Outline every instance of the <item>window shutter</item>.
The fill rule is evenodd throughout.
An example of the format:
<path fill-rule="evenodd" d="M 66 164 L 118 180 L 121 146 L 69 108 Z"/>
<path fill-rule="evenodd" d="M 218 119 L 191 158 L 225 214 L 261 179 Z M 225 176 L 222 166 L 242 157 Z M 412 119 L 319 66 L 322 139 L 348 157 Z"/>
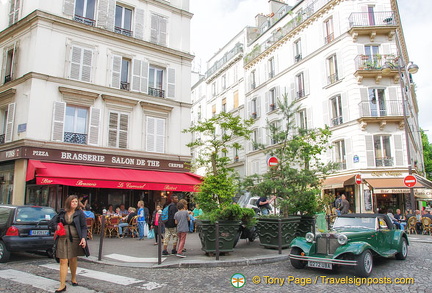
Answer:
<path fill-rule="evenodd" d="M 279 101 L 281 100 L 280 95 L 280 86 L 276 86 L 278 87 L 275 87 L 275 98 L 274 105 L 275 103 L 275 108 L 279 108 Z"/>
<path fill-rule="evenodd" d="M 290 85 L 291 97 L 290 103 L 291 102 L 297 99 L 296 91 L 296 87 L 294 82 L 293 81 Z"/>
<path fill-rule="evenodd" d="M 108 143 L 109 147 L 117 147 L 117 134 L 118 128 L 119 114 L 115 112 L 110 112 L 109 115 L 109 124 Z"/>
<path fill-rule="evenodd" d="M 258 96 L 256 99 L 256 107 L 257 117 L 261 117 L 261 97 Z"/>
<path fill-rule="evenodd" d="M 145 61 L 141 61 L 141 82 L 141 92 L 148 94 L 148 83 L 149 67 L 149 63 Z"/>
<path fill-rule="evenodd" d="M 270 91 L 267 91 L 265 94 L 265 111 L 266 113 L 270 112 L 270 100 L 269 102 L 270 98 Z"/>
<path fill-rule="evenodd" d="M 370 106 L 368 100 L 368 92 L 367 88 L 361 88 L 360 91 L 361 102 L 360 117 L 370 116 Z"/>
<path fill-rule="evenodd" d="M 63 13 L 68 16 L 73 16 L 74 14 L 75 0 L 64 0 L 63 3 Z"/>
<path fill-rule="evenodd" d="M 388 88 L 389 94 L 389 98 L 387 102 L 390 105 L 386 106 L 388 107 L 387 111 L 389 112 L 389 115 L 393 116 L 402 115 L 402 111 L 401 106 L 402 103 L 398 101 L 397 92 L 397 91 L 395 87 L 390 87 Z"/>
<path fill-rule="evenodd" d="M 115 0 L 98 0 L 99 3 L 97 12 L 98 10 L 97 26 L 102 28 L 105 29 L 113 31 L 114 27 L 115 8 L 116 4 Z"/>
<path fill-rule="evenodd" d="M 304 76 L 304 87 L 305 95 L 309 95 L 310 94 L 310 90 L 309 75 L 309 70 L 305 70 L 303 74 Z"/>
<path fill-rule="evenodd" d="M 10 6 L 9 21 L 9 25 L 13 25 L 12 24 L 17 22 L 19 17 L 20 7 L 20 0 L 10 0 Z"/>
<path fill-rule="evenodd" d="M 159 36 L 159 45 L 164 46 L 168 45 L 167 44 L 167 21 L 165 18 L 161 17 L 159 19 L 159 25 L 160 23 L 159 29 L 160 27 Z"/>
<path fill-rule="evenodd" d="M 168 68 L 167 88 L 167 97 L 170 98 L 175 98 L 175 69 L 173 68 Z"/>
<path fill-rule="evenodd" d="M 262 128 L 258 128 L 257 131 L 257 143 L 260 144 L 261 144 L 263 140 L 262 137 Z"/>
<path fill-rule="evenodd" d="M 404 155 L 402 143 L 402 136 L 400 135 L 393 135 L 394 139 L 395 155 L 395 165 L 398 166 L 403 166 L 403 161 Z"/>
<path fill-rule="evenodd" d="M 155 147 L 154 149 L 155 143 L 155 119 L 151 117 L 147 117 L 147 126 L 146 145 L 146 151 L 153 152 L 155 151 Z"/>
<path fill-rule="evenodd" d="M 132 62 L 132 85 L 131 87 L 132 91 L 140 91 L 141 89 L 141 61 L 136 59 L 133 59 Z"/>
<path fill-rule="evenodd" d="M 6 119 L 5 141 L 7 143 L 12 141 L 13 135 L 14 122 L 15 110 L 15 103 L 12 103 L 8 105 L 8 111 Z"/>
<path fill-rule="evenodd" d="M 324 100 L 322 106 L 322 116 L 324 125 L 328 125 L 333 126 L 329 121 L 329 110 L 328 105 L 329 107 L 329 102 L 328 100 Z"/>
<path fill-rule="evenodd" d="M 66 106 L 66 103 L 62 102 L 54 102 L 53 119 L 52 140 L 52 141 L 56 141 L 63 142 L 64 124 Z"/>
<path fill-rule="evenodd" d="M 342 111 L 342 123 L 345 123 L 349 121 L 349 108 L 347 95 L 346 93 L 342 93 L 341 95 Z"/>
<path fill-rule="evenodd" d="M 86 82 L 90 82 L 91 80 L 92 59 L 93 51 L 88 49 L 83 49 L 83 54 L 82 69 L 81 80 Z"/>
<path fill-rule="evenodd" d="M 156 119 L 156 140 L 155 151 L 159 153 L 164 153 L 165 132 L 165 120 L 163 119 Z"/>
<path fill-rule="evenodd" d="M 306 127 L 307 129 L 311 129 L 315 128 L 313 126 L 313 121 L 312 108 L 307 108 L 309 109 L 305 109 L 306 119 L 306 123 L 307 123 Z"/>
<path fill-rule="evenodd" d="M 351 142 L 352 140 L 348 138 L 349 139 L 345 139 L 345 144 L 344 142 L 345 148 L 345 158 L 346 164 L 347 169 L 352 169 L 353 167 L 353 159 L 352 161 L 353 156 L 352 151 L 352 147 Z"/>
<path fill-rule="evenodd" d="M 365 137 L 365 141 L 366 157 L 367 167 L 375 167 L 376 164 L 375 163 L 374 146 L 373 137 L 372 135 L 366 135 Z"/>
<path fill-rule="evenodd" d="M 16 74 L 18 58 L 19 46 L 19 42 L 17 42 L 14 44 L 13 55 L 11 65 L 11 74 L 10 74 L 12 79 L 16 79 L 17 78 L 17 74 Z"/>
<path fill-rule="evenodd" d="M 119 143 L 118 147 L 121 148 L 127 148 L 128 128 L 128 118 L 129 118 L 127 114 L 120 114 L 119 136 Z"/>
<path fill-rule="evenodd" d="M 99 129 L 101 110 L 98 108 L 90 107 L 90 114 L 89 129 L 88 134 L 89 132 L 88 139 L 88 144 L 91 145 L 99 145 Z"/>
<path fill-rule="evenodd" d="M 138 9 L 138 7 L 135 11 L 135 27 L 134 31 L 135 35 L 134 36 L 135 38 L 143 40 L 144 36 L 144 10 L 142 9 Z"/>
<path fill-rule="evenodd" d="M 80 77 L 81 57 L 83 49 L 79 47 L 73 46 L 71 52 L 70 74 L 70 78 L 73 79 L 78 80 L 81 78 Z"/>
<path fill-rule="evenodd" d="M 121 65 L 122 57 L 117 55 L 113 55 L 112 61 L 113 59 L 112 66 L 112 82 L 111 87 L 118 88 L 120 88 L 121 72 Z"/>
<path fill-rule="evenodd" d="M 156 15 L 151 15 L 151 29 L 150 42 L 155 43 L 157 43 L 158 39 L 158 16 Z"/>
<path fill-rule="evenodd" d="M 7 59 L 7 50 L 5 47 L 3 50 L 3 56 L 1 72 L 1 79 L 0 84 L 4 84 L 5 82 L 6 69 Z"/>

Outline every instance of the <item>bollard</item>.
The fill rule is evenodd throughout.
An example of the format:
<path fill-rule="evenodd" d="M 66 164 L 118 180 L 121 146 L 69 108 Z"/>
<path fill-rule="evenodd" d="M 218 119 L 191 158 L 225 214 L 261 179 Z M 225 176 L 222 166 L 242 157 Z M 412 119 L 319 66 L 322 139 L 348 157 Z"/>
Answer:
<path fill-rule="evenodd" d="M 157 226 L 158 232 L 157 238 L 158 246 L 158 265 L 160 265 L 162 261 L 161 258 L 162 258 L 162 254 L 161 247 L 162 249 L 161 240 L 161 229 L 162 231 L 161 226 L 162 224 L 159 220 L 158 224 L 158 228 Z"/>
<path fill-rule="evenodd" d="M 278 246 L 279 254 L 282 254 L 282 225 L 280 217 L 278 220 Z"/>
<path fill-rule="evenodd" d="M 102 255 L 103 239 L 104 239 L 105 225 L 106 218 L 107 217 L 103 216 L 101 218 L 101 224 L 100 239 L 99 252 L 98 256 L 98 260 L 101 261 Z"/>
<path fill-rule="evenodd" d="M 219 222 L 217 221 L 215 222 L 216 232 L 215 230 L 216 237 L 215 241 L 216 241 L 215 246 L 216 252 L 215 250 L 216 256 L 216 260 L 219 260 L 219 253 L 220 255 L 219 248 Z"/>

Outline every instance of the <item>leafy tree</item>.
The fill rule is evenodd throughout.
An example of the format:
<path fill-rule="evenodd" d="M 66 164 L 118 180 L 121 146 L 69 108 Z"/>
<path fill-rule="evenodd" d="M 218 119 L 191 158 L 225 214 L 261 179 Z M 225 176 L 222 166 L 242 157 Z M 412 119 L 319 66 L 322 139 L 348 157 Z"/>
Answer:
<path fill-rule="evenodd" d="M 286 93 L 282 100 L 278 101 L 279 111 L 283 118 L 281 123 L 267 123 L 269 132 L 274 145 L 266 148 L 263 144 L 259 146 L 267 155 L 277 157 L 279 161 L 277 168 L 270 168 L 267 173 L 260 176 L 255 175 L 247 180 L 253 180 L 257 183 L 251 188 L 254 193 L 260 196 L 274 194 L 279 198 L 279 205 L 284 215 L 293 214 L 314 214 L 323 209 L 323 205 L 319 196 L 321 190 L 320 185 L 321 179 L 330 171 L 334 169 L 331 163 L 325 164 L 321 161 L 320 156 L 328 147 L 328 140 L 331 134 L 328 127 L 315 129 L 304 129 L 297 126 L 294 122 L 294 118 L 299 109 L 299 107 L 296 102 L 289 103 Z"/>
<path fill-rule="evenodd" d="M 423 154 L 425 169 L 426 177 L 428 180 L 432 180 L 432 144 L 430 144 L 428 140 L 428 136 L 425 134 L 423 130 L 421 130 L 421 134 L 423 149 Z"/>
<path fill-rule="evenodd" d="M 230 149 L 240 149 L 243 147 L 235 140 L 238 138 L 248 139 L 251 132 L 249 129 L 254 120 L 244 120 L 238 116 L 235 116 L 230 113 L 223 112 L 208 119 L 200 122 L 183 131 L 193 133 L 195 138 L 191 143 L 187 144 L 188 147 L 195 148 L 199 152 L 193 163 L 197 167 L 206 167 L 206 174 L 195 199 L 200 205 L 204 213 L 208 213 L 215 212 L 217 209 L 226 207 L 232 204 L 232 199 L 235 195 L 237 190 L 237 181 L 233 169 L 228 167 L 232 160 L 226 155 Z"/>

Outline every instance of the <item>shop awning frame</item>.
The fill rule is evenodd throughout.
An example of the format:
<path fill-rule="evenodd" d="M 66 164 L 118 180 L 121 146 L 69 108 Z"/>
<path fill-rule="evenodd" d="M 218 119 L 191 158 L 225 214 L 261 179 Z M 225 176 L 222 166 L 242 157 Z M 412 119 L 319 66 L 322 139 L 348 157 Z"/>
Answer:
<path fill-rule="evenodd" d="M 331 189 L 342 188 L 347 185 L 351 185 L 355 183 L 354 179 L 355 175 L 351 175 L 353 174 L 349 175 L 345 175 L 336 177 L 326 178 L 322 183 L 322 188 L 325 189 Z"/>
<path fill-rule="evenodd" d="M 188 173 L 182 173 L 159 171 L 153 171 L 117 168 L 99 167 L 81 165 L 63 164 L 43 162 L 33 160 L 29 160 L 26 179 L 29 180 L 36 178 L 36 184 L 43 185 L 49 185 L 56 184 L 81 187 L 124 189 L 153 190 L 173 191 L 194 192 L 198 191 L 198 188 L 202 181 L 199 175 Z"/>

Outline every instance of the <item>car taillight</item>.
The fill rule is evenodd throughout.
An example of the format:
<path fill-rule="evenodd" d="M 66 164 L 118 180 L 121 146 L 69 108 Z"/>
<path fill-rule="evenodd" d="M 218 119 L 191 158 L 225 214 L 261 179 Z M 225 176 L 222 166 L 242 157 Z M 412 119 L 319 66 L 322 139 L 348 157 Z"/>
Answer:
<path fill-rule="evenodd" d="M 6 236 L 19 236 L 19 231 L 16 227 L 12 226 L 8 228 L 6 232 Z"/>

